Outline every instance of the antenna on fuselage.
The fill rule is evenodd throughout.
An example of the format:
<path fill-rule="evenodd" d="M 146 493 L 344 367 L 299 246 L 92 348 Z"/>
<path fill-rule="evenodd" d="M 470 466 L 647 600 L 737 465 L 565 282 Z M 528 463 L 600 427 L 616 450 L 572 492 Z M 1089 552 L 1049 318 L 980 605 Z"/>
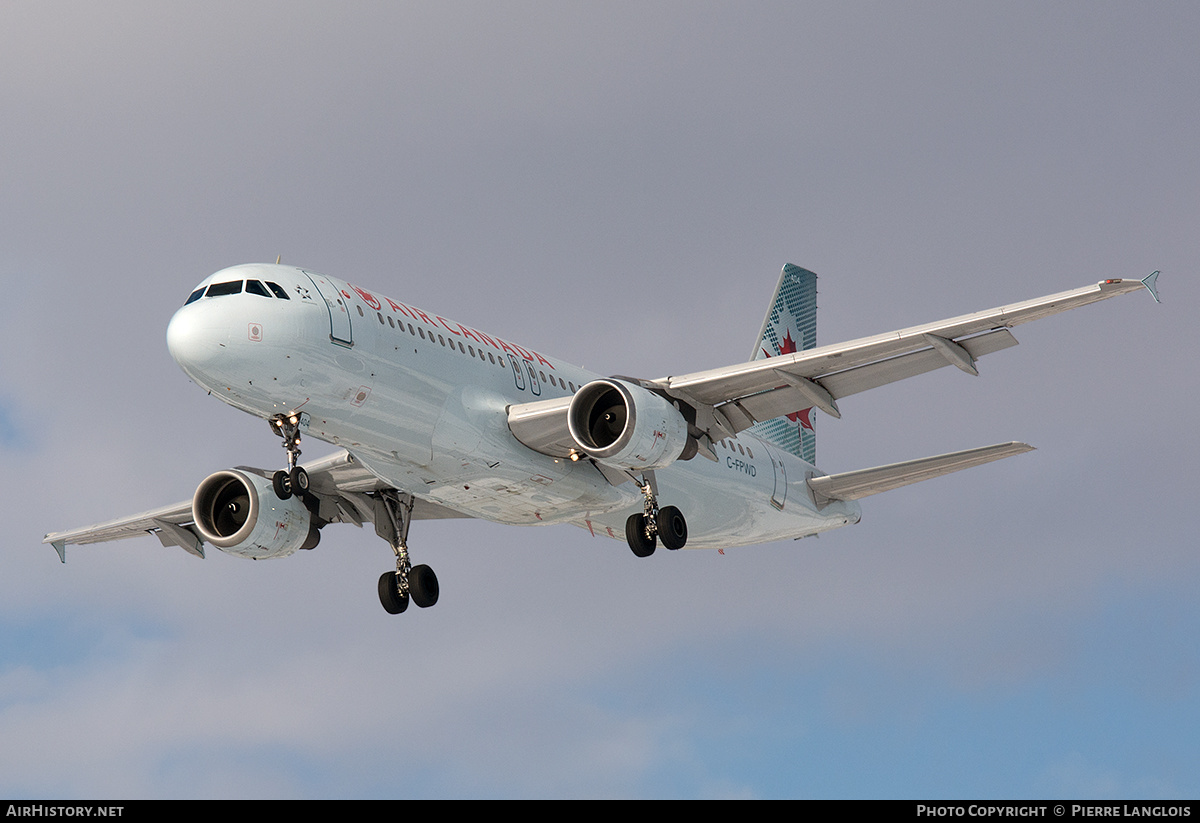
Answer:
<path fill-rule="evenodd" d="M 276 256 L 278 257 L 277 258 L 276 265 L 280 264 L 281 260 L 281 254 Z"/>

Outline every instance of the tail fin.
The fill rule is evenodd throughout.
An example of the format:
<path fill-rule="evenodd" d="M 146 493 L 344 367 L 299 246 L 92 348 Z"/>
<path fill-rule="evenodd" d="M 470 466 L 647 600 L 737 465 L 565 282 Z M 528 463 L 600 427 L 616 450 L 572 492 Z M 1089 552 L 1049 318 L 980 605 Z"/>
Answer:
<path fill-rule="evenodd" d="M 751 360 L 757 360 L 782 354 L 814 348 L 816 344 L 816 273 L 787 263 L 783 268 L 772 302 L 764 320 Z M 750 431 L 810 463 L 816 463 L 815 409 L 809 408 L 753 426 Z"/>

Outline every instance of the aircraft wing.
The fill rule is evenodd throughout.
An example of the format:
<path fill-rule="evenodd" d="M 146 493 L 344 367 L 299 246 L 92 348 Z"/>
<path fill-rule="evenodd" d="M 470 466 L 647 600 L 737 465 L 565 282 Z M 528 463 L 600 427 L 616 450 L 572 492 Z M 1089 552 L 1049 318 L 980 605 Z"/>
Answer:
<path fill-rule="evenodd" d="M 1090 286 L 861 339 L 695 373 L 641 382 L 645 386 L 691 405 L 697 412 L 695 426 L 715 441 L 733 435 L 757 423 L 813 406 L 835 417 L 841 417 L 837 399 L 952 364 L 977 376 L 976 359 L 981 356 L 1018 344 L 1009 329 L 1014 326 L 1147 287 L 1157 302 L 1156 272 L 1144 279 L 1109 279 Z"/>
<path fill-rule="evenodd" d="M 194 528 L 191 499 L 127 517 L 72 530 L 47 534 L 42 542 L 52 544 L 65 564 L 65 545 L 83 545 L 154 534 L 164 546 L 178 546 L 199 557 L 204 558 L 203 541 Z M 344 449 L 329 456 L 302 465 L 309 475 L 310 485 L 309 491 L 318 498 L 321 518 L 329 522 L 350 522 L 360 526 L 365 522 L 373 522 L 374 505 L 368 493 L 389 487 L 358 462 Z M 412 515 L 413 520 L 463 518 L 468 517 L 460 512 L 415 497 Z M 273 472 L 239 465 L 238 470 L 270 478 Z"/>
<path fill-rule="evenodd" d="M 944 320 L 833 345 L 825 346 L 695 373 L 650 380 L 620 377 L 686 404 L 695 414 L 689 419 L 689 432 L 702 441 L 701 454 L 712 457 L 711 444 L 761 422 L 813 407 L 840 419 L 837 399 L 950 365 L 977 376 L 977 358 L 1018 344 L 1009 328 L 1146 287 L 1157 302 L 1157 271 L 1143 279 L 1109 279 L 1090 286 Z M 569 457 L 577 451 L 566 421 L 572 398 L 562 397 L 509 406 L 508 426 L 517 439 L 536 451 L 556 457 Z"/>

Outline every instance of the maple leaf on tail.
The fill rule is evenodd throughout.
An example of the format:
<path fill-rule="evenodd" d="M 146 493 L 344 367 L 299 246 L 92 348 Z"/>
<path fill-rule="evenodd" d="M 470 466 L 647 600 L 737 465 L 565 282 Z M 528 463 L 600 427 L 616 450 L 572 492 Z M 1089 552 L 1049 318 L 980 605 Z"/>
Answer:
<path fill-rule="evenodd" d="M 791 422 L 798 423 L 802 427 L 811 431 L 815 430 L 811 418 L 812 406 L 786 415 Z M 793 353 L 797 351 L 795 342 L 790 336 L 790 329 L 788 329 L 782 342 L 779 348 L 778 355 Z M 769 358 L 775 356 L 763 349 L 764 355 Z"/>

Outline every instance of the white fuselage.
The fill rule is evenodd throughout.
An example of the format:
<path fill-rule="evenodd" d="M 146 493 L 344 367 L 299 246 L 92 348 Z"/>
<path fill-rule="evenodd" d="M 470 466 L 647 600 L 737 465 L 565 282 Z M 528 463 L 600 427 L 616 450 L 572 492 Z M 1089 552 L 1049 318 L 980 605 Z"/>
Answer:
<path fill-rule="evenodd" d="M 387 484 L 475 517 L 511 524 L 569 523 L 622 540 L 627 516 L 642 509 L 642 495 L 635 483 L 612 484 L 589 462 L 550 457 L 524 446 L 508 430 L 508 406 L 569 395 L 599 375 L 441 317 L 331 278 L 290 266 L 251 264 L 218 271 L 200 285 L 248 280 L 278 286 L 288 297 L 245 292 L 193 299 L 175 314 L 167 331 L 170 353 L 192 380 L 227 403 L 259 417 L 301 412 L 303 434 L 344 448 Z M 689 526 L 687 548 L 718 548 L 801 537 L 859 521 L 859 504 L 837 500 L 818 510 L 806 484 L 816 467 L 745 432 L 716 446 L 716 462 L 699 456 L 656 471 L 659 499 L 684 511 Z"/>

